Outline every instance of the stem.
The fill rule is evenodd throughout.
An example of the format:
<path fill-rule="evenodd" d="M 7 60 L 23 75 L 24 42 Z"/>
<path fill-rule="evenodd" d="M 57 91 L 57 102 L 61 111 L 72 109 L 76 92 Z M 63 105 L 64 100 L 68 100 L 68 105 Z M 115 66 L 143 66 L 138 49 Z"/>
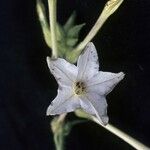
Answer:
<path fill-rule="evenodd" d="M 96 22 L 95 24 L 85 38 L 75 49 L 74 51 L 76 51 L 81 52 L 88 43 L 88 41 L 89 43 L 101 28 L 105 22 L 109 17 L 110 16 L 118 9 L 121 4 L 122 4 L 123 0 L 109 0 L 105 5 L 105 6 L 102 12 L 99 16 L 99 17 Z"/>
<path fill-rule="evenodd" d="M 62 134 L 62 133 L 58 134 L 55 134 L 54 137 L 55 146 L 56 150 L 64 150 L 64 138 L 65 138 Z"/>
<path fill-rule="evenodd" d="M 84 50 L 84 48 L 88 43 L 89 42 L 90 42 L 100 29 L 104 23 L 106 19 L 99 17 L 95 24 L 85 38 L 76 48 L 75 51 L 81 51 L 83 48 Z"/>
<path fill-rule="evenodd" d="M 150 150 L 150 148 L 146 146 L 137 140 L 133 138 L 127 134 L 117 128 L 110 124 L 108 124 L 105 126 L 101 125 L 97 119 L 97 118 L 94 117 L 93 119 L 96 123 L 100 125 L 106 129 L 120 138 L 129 144 L 133 147 L 138 150 Z"/>
<path fill-rule="evenodd" d="M 65 123 L 64 123 L 66 115 L 68 114 L 66 113 L 59 115 L 59 117 L 54 118 L 51 123 L 51 128 L 53 133 L 55 146 L 56 150 L 64 150 L 64 146 L 65 138 L 64 129 L 65 129 L 64 127 Z"/>
<path fill-rule="evenodd" d="M 68 113 L 64 113 L 60 115 L 59 114 L 58 122 L 63 122 L 64 121 L 67 114 Z"/>
<path fill-rule="evenodd" d="M 56 30 L 56 9 L 57 5 L 56 7 L 57 3 L 57 0 L 48 0 L 49 15 L 49 20 L 50 24 L 49 22 L 50 26 L 51 34 L 52 50 L 52 56 L 53 58 L 57 58 L 58 57 L 57 46 Z"/>

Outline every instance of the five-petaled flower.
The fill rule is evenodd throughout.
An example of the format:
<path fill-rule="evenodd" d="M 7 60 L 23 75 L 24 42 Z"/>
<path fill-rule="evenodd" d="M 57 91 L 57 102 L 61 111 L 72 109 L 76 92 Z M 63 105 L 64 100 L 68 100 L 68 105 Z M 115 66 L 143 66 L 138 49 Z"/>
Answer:
<path fill-rule="evenodd" d="M 47 58 L 47 62 L 51 72 L 54 76 L 57 81 L 59 86 L 58 89 L 58 94 L 56 98 L 54 99 L 50 105 L 47 110 L 47 115 L 55 115 L 73 111 L 77 109 L 82 109 L 89 114 L 97 117 L 99 121 L 102 125 L 106 125 L 108 123 L 107 108 L 106 95 L 111 92 L 118 82 L 122 80 L 124 76 L 124 72 L 117 73 L 105 72 L 99 71 L 99 66 L 97 52 L 93 43 L 89 43 L 86 47 L 82 54 L 79 57 L 77 62 L 77 66 L 74 65 L 61 58 L 58 58 L 54 60 L 48 57 Z"/>

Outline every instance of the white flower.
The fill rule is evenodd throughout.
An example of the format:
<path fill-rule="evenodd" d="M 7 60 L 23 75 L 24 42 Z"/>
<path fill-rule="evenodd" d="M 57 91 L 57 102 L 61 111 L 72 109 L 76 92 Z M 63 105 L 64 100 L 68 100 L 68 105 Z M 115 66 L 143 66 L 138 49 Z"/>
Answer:
<path fill-rule="evenodd" d="M 84 51 L 79 57 L 78 61 L 77 62 L 77 66 L 74 65 L 61 58 L 55 59 L 57 60 L 52 60 L 51 58 L 47 57 L 47 62 L 51 72 L 53 74 L 57 81 L 59 86 L 58 89 L 58 94 L 56 98 L 54 99 L 50 105 L 47 110 L 47 115 L 55 115 L 73 111 L 80 108 L 84 110 L 86 112 L 92 115 L 96 116 L 101 124 L 105 125 L 108 123 L 107 108 L 106 95 L 110 92 L 111 92 L 118 82 L 122 80 L 124 76 L 123 72 L 118 73 L 114 73 L 106 72 L 99 71 L 99 66 L 97 52 L 93 43 L 89 43 L 86 47 Z"/>

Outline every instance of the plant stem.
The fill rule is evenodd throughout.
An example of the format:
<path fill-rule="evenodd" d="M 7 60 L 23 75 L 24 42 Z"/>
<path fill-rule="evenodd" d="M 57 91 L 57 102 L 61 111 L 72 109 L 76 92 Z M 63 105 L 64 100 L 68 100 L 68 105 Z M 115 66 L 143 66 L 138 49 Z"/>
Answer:
<path fill-rule="evenodd" d="M 57 0 L 48 0 L 49 15 L 49 20 L 51 35 L 52 49 L 52 56 L 53 58 L 57 58 L 58 57 L 57 46 L 56 30 L 56 14 Z"/>
<path fill-rule="evenodd" d="M 120 138 L 126 142 L 133 147 L 138 150 L 150 150 L 150 148 L 146 146 L 137 140 L 125 133 L 119 129 L 110 124 L 108 124 L 105 126 L 101 125 L 97 119 L 97 118 L 94 117 L 93 119 L 96 123 L 100 125 L 106 129 Z"/>
<path fill-rule="evenodd" d="M 95 24 L 87 35 L 81 43 L 76 47 L 75 51 L 82 51 L 80 50 L 84 49 L 84 47 L 88 44 L 86 43 L 90 42 L 100 29 L 104 23 L 105 22 L 103 18 L 99 17 Z"/>
<path fill-rule="evenodd" d="M 54 137 L 55 146 L 56 150 L 64 150 L 64 138 L 65 138 L 62 133 L 58 133 L 60 134 L 55 134 Z"/>
<path fill-rule="evenodd" d="M 110 16 L 118 9 L 121 4 L 122 4 L 123 0 L 109 0 L 105 5 L 105 6 L 102 12 L 99 16 L 99 17 L 96 22 L 95 24 L 85 38 L 74 50 L 74 51 L 81 52 L 88 43 L 88 41 L 89 43 L 101 28 L 106 21 L 109 17 Z"/>
<path fill-rule="evenodd" d="M 58 116 L 60 117 L 56 117 L 52 120 L 51 124 L 51 128 L 53 133 L 55 146 L 56 150 L 64 150 L 65 135 L 65 131 L 64 133 L 65 128 L 64 125 L 65 125 L 64 120 L 65 122 L 65 118 L 67 114 L 65 113 L 60 115 Z"/>

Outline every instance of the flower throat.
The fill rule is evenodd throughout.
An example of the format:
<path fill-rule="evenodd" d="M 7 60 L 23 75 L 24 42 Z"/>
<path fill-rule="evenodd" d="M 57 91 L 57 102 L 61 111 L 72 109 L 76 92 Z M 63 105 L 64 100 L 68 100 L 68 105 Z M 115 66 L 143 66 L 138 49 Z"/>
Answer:
<path fill-rule="evenodd" d="M 76 82 L 74 86 L 74 90 L 75 94 L 80 95 L 81 95 L 85 94 L 86 90 L 86 87 L 84 82 L 79 81 L 77 82 Z"/>

